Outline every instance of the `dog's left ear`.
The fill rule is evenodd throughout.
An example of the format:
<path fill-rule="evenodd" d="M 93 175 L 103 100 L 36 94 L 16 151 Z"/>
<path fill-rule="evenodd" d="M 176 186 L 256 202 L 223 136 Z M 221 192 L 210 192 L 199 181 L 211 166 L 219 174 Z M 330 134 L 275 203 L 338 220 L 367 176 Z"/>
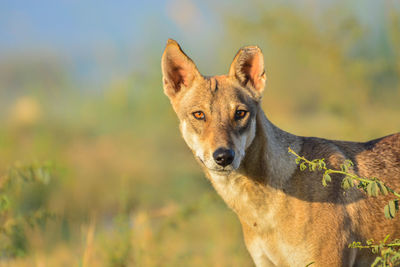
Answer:
<path fill-rule="evenodd" d="M 162 66 L 163 81 L 164 91 L 167 96 L 172 99 L 178 94 L 183 91 L 190 88 L 193 84 L 196 79 L 200 79 L 202 77 L 193 61 L 184 53 L 178 43 L 174 40 L 168 39 L 166 47 L 162 57 L 161 68 Z"/>
<path fill-rule="evenodd" d="M 266 75 L 264 69 L 264 62 L 263 55 L 260 48 L 256 46 L 246 46 L 248 47 L 241 48 L 236 55 L 232 63 L 229 71 L 229 75 L 237 79 L 241 85 L 250 89 L 254 93 L 255 97 L 260 98 L 264 89 L 266 81 Z"/>

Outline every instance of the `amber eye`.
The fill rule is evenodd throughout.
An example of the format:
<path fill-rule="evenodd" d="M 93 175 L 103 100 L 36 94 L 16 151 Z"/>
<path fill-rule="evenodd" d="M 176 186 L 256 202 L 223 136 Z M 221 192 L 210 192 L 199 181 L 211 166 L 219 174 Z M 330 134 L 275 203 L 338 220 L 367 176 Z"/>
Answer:
<path fill-rule="evenodd" d="M 247 111 L 243 110 L 237 110 L 235 113 L 235 120 L 239 120 L 245 117 L 247 113 Z"/>
<path fill-rule="evenodd" d="M 197 111 L 192 113 L 195 119 L 200 120 L 204 120 L 205 118 L 205 114 L 201 111 Z"/>

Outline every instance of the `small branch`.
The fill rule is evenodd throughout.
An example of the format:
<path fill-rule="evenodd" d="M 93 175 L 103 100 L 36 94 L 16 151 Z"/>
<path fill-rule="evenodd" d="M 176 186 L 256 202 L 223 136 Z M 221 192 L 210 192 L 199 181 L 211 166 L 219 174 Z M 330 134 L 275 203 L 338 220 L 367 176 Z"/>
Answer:
<path fill-rule="evenodd" d="M 348 171 L 354 164 L 349 160 L 345 160 L 343 164 L 341 164 L 341 170 L 334 170 L 327 168 L 324 159 L 315 159 L 311 161 L 302 156 L 299 155 L 289 147 L 288 152 L 296 156 L 296 163 L 300 165 L 300 170 L 304 171 L 307 167 L 307 164 L 310 171 L 320 170 L 325 172 L 322 179 L 323 186 L 327 186 L 327 182 L 331 182 L 331 178 L 329 174 L 339 174 L 345 176 L 342 182 L 342 186 L 345 190 L 355 186 L 353 182 L 354 180 L 360 182 L 357 186 L 364 189 L 366 193 L 370 196 L 378 196 L 379 192 L 384 195 L 387 195 L 389 191 L 393 195 L 398 198 L 390 201 L 385 207 L 384 211 L 387 218 L 394 218 L 395 214 L 399 209 L 400 194 L 389 187 L 383 182 L 376 178 L 369 179 L 360 177 L 357 175 Z"/>
<path fill-rule="evenodd" d="M 360 177 L 355 174 L 344 171 L 328 169 L 324 163 L 320 168 L 321 169 L 325 171 L 325 174 L 332 174 L 330 173 L 336 174 L 340 174 L 345 175 L 353 179 L 367 184 L 375 182 L 379 182 L 383 184 L 388 190 L 391 193 L 397 197 L 400 198 L 400 194 L 396 192 L 385 184 L 385 183 L 377 179 L 373 180 L 365 178 Z M 289 153 L 293 154 L 294 155 L 299 159 L 304 162 L 305 162 L 310 165 L 317 164 L 314 162 L 309 160 L 304 157 L 299 155 L 289 147 L 288 149 Z M 315 161 L 324 161 L 324 159 L 319 159 Z"/>

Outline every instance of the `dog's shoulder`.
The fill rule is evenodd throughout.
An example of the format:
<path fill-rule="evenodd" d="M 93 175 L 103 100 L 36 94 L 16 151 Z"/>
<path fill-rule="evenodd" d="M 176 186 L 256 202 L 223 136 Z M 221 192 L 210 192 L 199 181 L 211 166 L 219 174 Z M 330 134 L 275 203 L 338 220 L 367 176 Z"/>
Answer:
<path fill-rule="evenodd" d="M 304 157 L 309 160 L 320 159 L 324 159 L 327 164 L 329 168 L 335 169 L 340 168 L 340 165 L 343 164 L 346 159 L 352 160 L 351 155 L 357 151 L 361 150 L 362 144 L 360 143 L 353 142 L 337 141 L 326 139 L 314 137 L 303 137 L 302 149 L 301 150 L 300 155 Z"/>
<path fill-rule="evenodd" d="M 354 171 L 360 175 L 366 177 L 376 177 L 385 181 L 393 181 L 393 179 L 400 180 L 400 132 L 366 142 L 360 142 L 338 141 L 312 137 L 304 137 L 301 155 L 309 159 L 320 159 L 324 158 L 329 168 L 339 169 L 341 164 L 346 160 L 351 160 L 354 164 Z"/>
<path fill-rule="evenodd" d="M 339 157 L 343 156 L 347 159 L 353 160 L 360 156 L 366 157 L 379 156 L 379 158 L 400 163 L 400 133 L 390 135 L 365 142 L 356 142 L 332 140 L 314 137 L 303 137 L 302 154 L 305 156 L 311 156 L 311 158 L 326 158 L 329 156 L 335 155 Z"/>

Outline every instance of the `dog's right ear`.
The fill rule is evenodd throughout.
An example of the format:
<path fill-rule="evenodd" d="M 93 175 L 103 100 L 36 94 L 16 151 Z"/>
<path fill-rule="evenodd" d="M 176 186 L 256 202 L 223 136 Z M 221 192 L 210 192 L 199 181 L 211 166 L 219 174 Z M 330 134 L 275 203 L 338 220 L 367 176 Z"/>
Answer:
<path fill-rule="evenodd" d="M 161 63 L 163 78 L 163 85 L 165 94 L 170 98 L 174 97 L 183 90 L 191 87 L 195 79 L 201 76 L 196 66 L 193 62 L 182 50 L 178 43 L 174 40 L 168 38 L 167 44 L 162 57 L 162 63 Z"/>
<path fill-rule="evenodd" d="M 258 99 L 261 98 L 262 93 L 264 89 L 266 81 L 266 76 L 264 68 L 264 62 L 263 55 L 260 48 L 257 46 L 247 46 L 240 49 L 236 55 L 232 63 L 229 71 L 229 75 L 237 80 L 242 86 L 247 87 L 253 92 Z"/>

